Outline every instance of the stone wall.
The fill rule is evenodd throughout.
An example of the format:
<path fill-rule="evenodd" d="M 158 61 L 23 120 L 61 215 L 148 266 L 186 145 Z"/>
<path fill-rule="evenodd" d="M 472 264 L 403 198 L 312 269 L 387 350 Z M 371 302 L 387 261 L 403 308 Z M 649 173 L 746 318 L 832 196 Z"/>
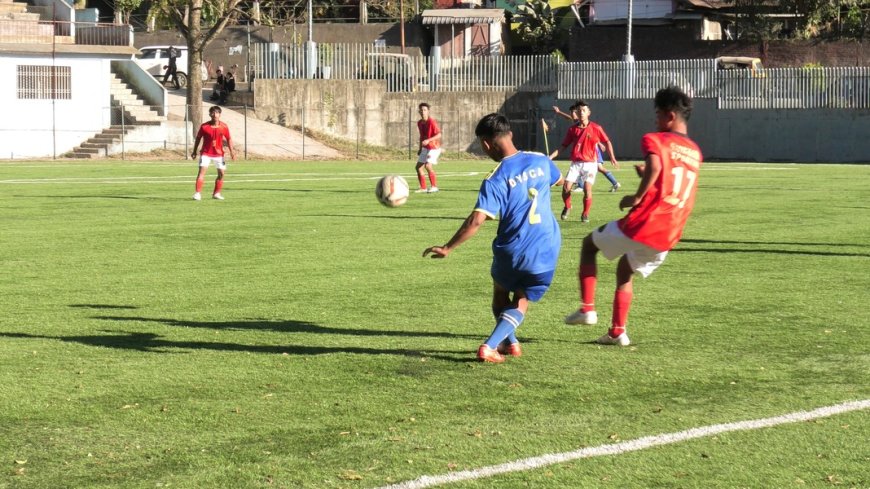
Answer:
<path fill-rule="evenodd" d="M 555 99 L 555 93 L 480 92 L 451 92 L 389 93 L 384 81 L 300 80 L 256 80 L 252 99 L 257 117 L 287 126 L 301 126 L 347 139 L 375 145 L 417 150 L 416 109 L 420 101 L 431 104 L 433 115 L 441 125 L 447 150 L 479 152 L 474 134 L 475 125 L 483 115 L 492 112 L 504 113 L 511 121 L 515 140 L 521 149 L 542 150 L 545 146 L 539 123 L 542 116 L 554 125 L 549 135 L 549 146 L 552 151 L 561 141 L 568 122 L 554 118 L 551 107 L 556 104 L 565 109 L 572 101 Z M 870 162 L 870 110 L 825 109 L 719 110 L 715 99 L 697 98 L 690 125 L 692 137 L 699 143 L 707 159 L 733 161 Z M 654 112 L 651 100 L 589 100 L 594 120 L 602 124 L 613 141 L 620 159 L 637 159 L 641 157 L 639 142 L 644 133 L 654 130 Z"/>
<path fill-rule="evenodd" d="M 385 80 L 268 80 L 262 79 L 255 82 L 253 101 L 257 117 L 287 126 L 302 126 L 351 140 L 387 147 L 416 149 L 418 138 L 416 126 L 418 103 L 425 102 L 431 105 L 433 115 L 441 126 L 445 148 L 452 151 L 467 151 L 478 152 L 474 130 L 480 118 L 491 112 L 501 112 L 511 120 L 518 145 L 534 147 L 536 143 L 534 131 L 534 116 L 539 105 L 539 94 L 508 92 L 437 92 L 395 93 L 387 92 Z"/>

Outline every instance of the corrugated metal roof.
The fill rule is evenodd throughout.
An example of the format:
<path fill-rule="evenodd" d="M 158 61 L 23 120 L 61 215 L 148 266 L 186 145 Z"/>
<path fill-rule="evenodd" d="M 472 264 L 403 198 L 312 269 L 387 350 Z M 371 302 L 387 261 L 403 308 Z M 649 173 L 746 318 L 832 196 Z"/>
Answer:
<path fill-rule="evenodd" d="M 500 9 L 431 9 L 422 11 L 422 22 L 424 25 L 445 24 L 485 24 L 502 23 L 505 21 L 504 10 Z"/>

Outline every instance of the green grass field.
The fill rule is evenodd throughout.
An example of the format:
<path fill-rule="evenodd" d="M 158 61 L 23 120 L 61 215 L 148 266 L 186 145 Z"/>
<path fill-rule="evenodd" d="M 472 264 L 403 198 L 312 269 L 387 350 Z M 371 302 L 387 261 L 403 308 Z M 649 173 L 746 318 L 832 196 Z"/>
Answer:
<path fill-rule="evenodd" d="M 617 199 L 637 186 L 628 162 L 616 173 L 624 188 L 614 195 L 599 182 L 590 224 L 562 221 L 563 253 L 554 284 L 517 333 L 526 353 L 499 366 L 474 362 L 475 349 L 491 331 L 490 243 L 497 226 L 492 222 L 446 260 L 422 259 L 423 248 L 446 242 L 472 208 L 479 183 L 493 163 L 445 161 L 438 167 L 440 194 L 413 195 L 405 206 L 391 210 L 376 203 L 373 193 L 375 178 L 389 172 L 412 176 L 413 162 L 239 162 L 231 164 L 222 201 L 191 201 L 195 166 L 190 162 L 7 162 L 0 166 L 0 456 L 0 488 L 368 488 L 717 424 L 765 418 L 870 398 L 870 166 L 708 163 L 702 170 L 697 206 L 680 244 L 651 278 L 637 281 L 629 325 L 632 347 L 595 346 L 609 321 L 614 263 L 599 261 L 599 326 L 564 326 L 561 319 L 578 305 L 576 270 L 580 241 L 592 228 L 620 216 Z M 809 421 L 728 433 L 616 455 L 588 458 L 452 484 L 448 487 L 645 488 L 705 488 L 870 487 L 870 420 L 865 409 Z"/>

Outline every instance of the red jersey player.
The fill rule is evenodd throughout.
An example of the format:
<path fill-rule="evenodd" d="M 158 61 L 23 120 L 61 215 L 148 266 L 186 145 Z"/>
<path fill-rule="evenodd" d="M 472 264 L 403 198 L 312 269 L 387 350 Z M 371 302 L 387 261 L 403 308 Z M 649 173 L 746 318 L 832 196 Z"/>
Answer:
<path fill-rule="evenodd" d="M 415 193 L 434 193 L 439 191 L 437 184 L 437 177 L 434 171 L 434 165 L 438 164 L 438 159 L 442 151 L 441 146 L 441 130 L 436 120 L 430 116 L 430 106 L 426 103 L 421 103 L 418 107 L 418 112 L 421 118 L 417 123 L 420 137 L 419 136 L 418 159 L 415 167 L 417 174 L 420 187 Z M 424 169 L 428 175 L 431 186 L 427 190 L 426 181 L 426 177 Z"/>
<path fill-rule="evenodd" d="M 193 200 L 201 200 L 201 193 L 206 172 L 211 162 L 214 162 L 218 172 L 213 193 L 213 199 L 224 200 L 221 191 L 226 168 L 223 145 L 225 139 L 232 159 L 236 160 L 228 126 L 220 120 L 222 109 L 218 106 L 212 106 L 209 111 L 211 120 L 201 125 L 197 134 L 191 155 L 193 159 L 197 157 L 197 149 L 203 140 L 202 150 L 199 161 L 199 167 Z"/>
<path fill-rule="evenodd" d="M 616 270 L 617 286 L 614 299 L 611 329 L 596 341 L 600 344 L 627 346 L 630 342 L 625 329 L 633 292 L 632 279 L 635 272 L 646 277 L 662 264 L 669 250 L 677 244 L 694 204 L 702 156 L 699 148 L 686 134 L 688 121 L 692 108 L 692 100 L 678 88 L 672 86 L 658 91 L 655 97 L 656 124 L 659 132 L 646 134 L 642 139 L 642 149 L 646 163 L 637 167 L 643 178 L 635 195 L 625 196 L 620 203 L 620 209 L 631 208 L 627 215 L 595 230 L 584 239 L 581 250 L 579 273 L 581 308 L 565 317 L 566 324 L 597 324 L 597 317 L 594 301 L 597 278 L 596 256 L 599 250 L 608 261 L 620 257 Z"/>
<path fill-rule="evenodd" d="M 598 169 L 598 143 L 604 144 L 612 164 L 618 168 L 612 144 L 601 126 L 589 120 L 591 113 L 589 106 L 582 99 L 573 106 L 572 115 L 576 117 L 577 123 L 570 127 L 562 144 L 562 150 L 571 148 L 571 163 L 563 185 L 562 197 L 564 206 L 561 216 L 563 220 L 567 218 L 571 208 L 571 190 L 575 183 L 583 187 L 584 197 L 583 212 L 581 216 L 581 222 L 588 222 L 592 201 L 592 189 Z M 555 158 L 559 152 L 558 148 L 550 155 L 551 159 Z"/>

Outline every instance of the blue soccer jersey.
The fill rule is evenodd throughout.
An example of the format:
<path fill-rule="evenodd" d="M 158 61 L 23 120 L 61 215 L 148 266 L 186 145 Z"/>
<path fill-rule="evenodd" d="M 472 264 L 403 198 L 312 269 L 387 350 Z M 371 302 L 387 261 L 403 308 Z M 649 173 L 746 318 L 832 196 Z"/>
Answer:
<path fill-rule="evenodd" d="M 552 211 L 550 187 L 559 181 L 561 172 L 550 159 L 542 154 L 531 152 L 519 152 L 503 159 L 482 183 L 475 209 L 494 219 L 499 219 L 498 231 L 493 245 L 493 271 L 510 272 L 514 271 L 535 274 L 553 271 L 556 267 L 561 245 L 560 228 Z"/>

